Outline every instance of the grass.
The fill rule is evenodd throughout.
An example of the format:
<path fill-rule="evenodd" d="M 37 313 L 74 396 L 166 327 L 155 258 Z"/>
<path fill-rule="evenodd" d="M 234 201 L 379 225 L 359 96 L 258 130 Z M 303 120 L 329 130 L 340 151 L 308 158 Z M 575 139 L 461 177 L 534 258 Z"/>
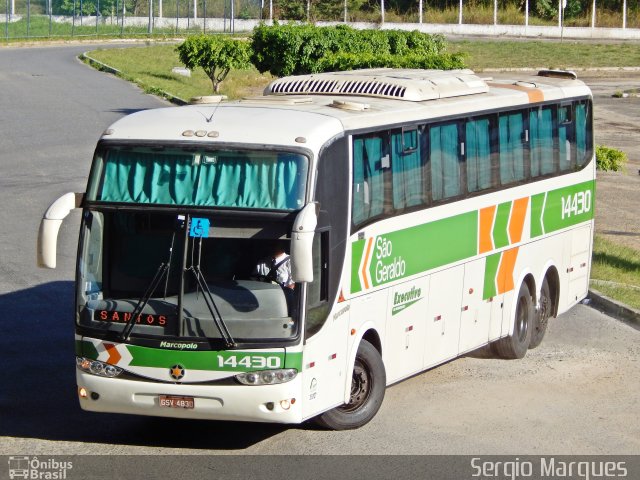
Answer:
<path fill-rule="evenodd" d="M 132 48 L 121 48 L 90 51 L 89 56 L 101 62 L 120 70 L 125 78 L 134 82 L 150 93 L 154 90 L 162 90 L 182 99 L 187 100 L 195 96 L 212 95 L 212 86 L 210 80 L 201 69 L 195 69 L 190 78 L 171 73 L 172 67 L 183 66 L 178 59 L 174 45 L 155 45 L 146 47 Z M 256 69 L 231 71 L 226 80 L 222 83 L 220 94 L 225 95 L 232 99 L 260 94 L 272 78 L 269 74 L 260 74 Z"/>
<path fill-rule="evenodd" d="M 594 243 L 591 274 L 592 282 L 592 287 L 608 296 L 640 310 L 640 251 L 617 244 L 600 236 L 596 235 Z M 601 283 L 596 280 L 615 283 L 616 285 Z M 631 286 L 636 288 L 630 288 L 625 285 Z"/>
<path fill-rule="evenodd" d="M 600 67 L 623 67 L 640 65 L 640 49 L 637 44 L 613 43 L 600 44 L 570 41 L 477 41 L 450 41 L 448 51 L 453 52 L 466 52 L 468 56 L 466 60 L 469 68 L 480 71 L 485 69 L 534 67 L 557 68 L 572 68 L 576 69 Z"/>

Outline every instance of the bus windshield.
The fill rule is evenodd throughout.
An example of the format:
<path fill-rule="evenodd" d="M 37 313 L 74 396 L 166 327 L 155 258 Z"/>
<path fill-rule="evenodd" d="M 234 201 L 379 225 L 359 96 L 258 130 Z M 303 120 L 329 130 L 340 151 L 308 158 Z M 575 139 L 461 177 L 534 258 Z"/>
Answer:
<path fill-rule="evenodd" d="M 83 219 L 77 293 L 79 326 L 108 335 L 149 337 L 229 342 L 231 338 L 239 342 L 256 342 L 292 339 L 297 335 L 298 290 L 285 287 L 256 275 L 256 265 L 271 255 L 277 246 L 287 242 L 275 239 L 223 238 L 201 233 L 194 237 L 194 222 L 216 223 L 214 218 L 200 216 L 194 219 L 188 214 L 150 212 L 143 209 L 132 211 L 91 209 L 86 211 Z"/>
<path fill-rule="evenodd" d="M 303 207 L 307 181 L 308 159 L 301 154 L 263 150 L 258 151 L 240 150 L 203 150 L 199 151 L 159 147 L 149 148 L 110 147 L 105 150 L 99 151 L 95 159 L 88 191 L 87 200 L 98 202 L 241 208 L 280 210 L 295 210 Z"/>

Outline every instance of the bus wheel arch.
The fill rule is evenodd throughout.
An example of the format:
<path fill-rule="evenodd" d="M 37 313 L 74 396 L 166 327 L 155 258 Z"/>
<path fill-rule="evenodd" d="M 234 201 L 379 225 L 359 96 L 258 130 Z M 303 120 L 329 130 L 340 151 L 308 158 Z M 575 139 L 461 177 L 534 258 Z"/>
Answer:
<path fill-rule="evenodd" d="M 345 430 L 358 428 L 366 424 L 375 416 L 383 401 L 386 388 L 386 373 L 382 359 L 380 338 L 374 329 L 369 329 L 360 340 L 352 363 L 351 376 L 351 385 L 348 402 L 321 414 L 314 420 L 321 426 L 334 430 Z"/>
<path fill-rule="evenodd" d="M 535 310 L 535 317 L 529 349 L 535 348 L 541 344 L 548 326 L 548 321 L 551 317 L 555 317 L 557 314 L 559 294 L 559 276 L 556 268 L 552 265 L 547 271 L 542 281 L 538 298 L 537 307 Z"/>
<path fill-rule="evenodd" d="M 560 293 L 560 279 L 558 271 L 555 266 L 551 266 L 547 271 L 544 279 L 548 282 L 552 303 L 551 317 L 556 317 L 558 313 Z"/>
<path fill-rule="evenodd" d="M 500 339 L 492 345 L 493 350 L 500 358 L 509 359 L 519 359 L 524 357 L 529 347 L 535 318 L 534 299 L 535 301 L 535 282 L 532 275 L 528 274 L 521 282 L 515 298 L 515 306 L 513 310 L 512 318 L 511 333 L 507 336 Z"/>

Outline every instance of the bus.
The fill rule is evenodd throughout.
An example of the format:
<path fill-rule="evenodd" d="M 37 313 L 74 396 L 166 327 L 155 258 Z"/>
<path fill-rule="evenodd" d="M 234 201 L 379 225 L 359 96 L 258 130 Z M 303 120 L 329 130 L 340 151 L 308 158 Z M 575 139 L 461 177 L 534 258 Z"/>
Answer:
<path fill-rule="evenodd" d="M 57 232 L 65 216 L 76 207 L 82 210 L 75 287 L 75 355 L 79 404 L 84 410 L 182 418 L 297 423 L 313 419 L 328 429 L 360 428 L 376 415 L 388 386 L 486 345 L 500 358 L 519 359 L 542 341 L 549 320 L 572 307 L 587 295 L 592 243 L 595 184 L 591 91 L 573 72 L 546 70 L 509 80 L 482 78 L 470 71 L 372 69 L 274 79 L 262 95 L 230 102 L 213 97 L 192 105 L 141 111 L 122 118 L 107 129 L 97 143 L 86 192 L 62 195 L 45 213 L 38 236 L 39 266 L 55 268 Z M 293 289 L 254 275 L 256 265 L 280 246 L 288 253 Z"/>

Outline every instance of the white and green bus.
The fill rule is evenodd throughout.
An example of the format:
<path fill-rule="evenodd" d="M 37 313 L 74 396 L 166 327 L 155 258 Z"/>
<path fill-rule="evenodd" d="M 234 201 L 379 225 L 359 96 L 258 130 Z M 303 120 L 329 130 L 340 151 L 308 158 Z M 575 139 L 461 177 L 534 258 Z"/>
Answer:
<path fill-rule="evenodd" d="M 388 385 L 488 344 L 502 358 L 519 358 L 542 341 L 549 318 L 561 314 L 587 295 L 592 245 L 595 176 L 591 92 L 572 72 L 548 71 L 507 81 L 483 79 L 470 72 L 378 69 L 283 78 L 273 81 L 260 97 L 143 111 L 120 119 L 106 130 L 97 145 L 86 193 L 64 195 L 48 208 L 39 230 L 39 265 L 55 268 L 57 231 L 71 209 L 82 208 L 75 300 L 77 385 L 80 404 L 84 410 L 185 418 L 295 423 L 314 418 L 330 429 L 359 428 L 376 414 Z M 281 245 L 289 253 L 294 289 L 254 276 L 255 265 Z"/>

